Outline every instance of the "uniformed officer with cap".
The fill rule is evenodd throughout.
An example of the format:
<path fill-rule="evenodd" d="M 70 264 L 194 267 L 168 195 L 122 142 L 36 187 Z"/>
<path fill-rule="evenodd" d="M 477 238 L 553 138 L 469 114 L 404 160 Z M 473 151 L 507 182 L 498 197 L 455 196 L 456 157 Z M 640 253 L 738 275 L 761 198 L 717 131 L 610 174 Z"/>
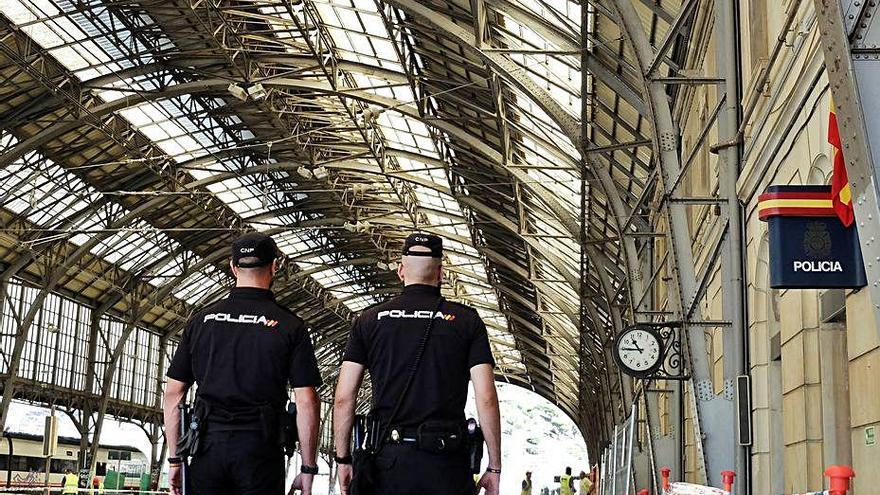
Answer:
<path fill-rule="evenodd" d="M 405 285 L 402 294 L 384 303 L 366 309 L 353 324 L 338 379 L 334 408 L 334 425 L 336 461 L 339 465 L 338 477 L 343 494 L 348 495 L 352 478 L 362 475 L 353 471 L 350 444 L 356 397 L 366 369 L 370 372 L 373 393 L 371 415 L 391 433 L 381 440 L 382 446 L 375 458 L 373 493 L 384 495 L 473 495 L 475 488 L 465 448 L 440 453 L 422 448 L 421 431 L 436 431 L 438 425 L 460 425 L 465 423 L 464 409 L 468 393 L 468 380 L 473 382 L 479 419 L 488 449 L 488 469 L 478 483 L 490 495 L 497 495 L 501 470 L 499 409 L 493 371 L 494 366 L 485 325 L 474 308 L 441 299 L 442 265 L 442 241 L 439 237 L 418 233 L 406 238 L 398 274 Z M 420 365 L 413 374 L 410 393 L 402 394 L 426 331 L 428 336 Z M 430 319 L 434 324 L 425 330 Z"/>
<path fill-rule="evenodd" d="M 285 466 L 280 434 L 289 387 L 293 388 L 302 458 L 302 474 L 293 483 L 305 494 L 311 494 L 312 478 L 317 472 L 316 460 L 319 420 L 319 399 L 315 389 L 322 383 L 309 334 L 302 320 L 276 302 L 270 289 L 280 254 L 272 237 L 259 233 L 248 233 L 233 242 L 230 265 L 237 282 L 227 298 L 195 313 L 187 325 L 167 373 L 168 378 L 164 399 L 165 428 L 170 462 L 169 482 L 174 494 L 181 494 L 181 459 L 176 455 L 180 415 L 178 407 L 192 383 L 198 384 L 194 414 L 202 420 L 202 435 L 187 472 L 188 494 L 284 495 Z"/>

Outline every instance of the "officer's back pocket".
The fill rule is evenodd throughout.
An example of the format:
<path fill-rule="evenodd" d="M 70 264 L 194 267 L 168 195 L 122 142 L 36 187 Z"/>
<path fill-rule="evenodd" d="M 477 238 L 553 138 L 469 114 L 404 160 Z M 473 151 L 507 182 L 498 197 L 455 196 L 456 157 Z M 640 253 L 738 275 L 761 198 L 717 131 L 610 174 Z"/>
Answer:
<path fill-rule="evenodd" d="M 464 444 L 464 440 L 463 429 L 461 423 L 457 421 L 428 421 L 418 426 L 417 439 L 417 443 L 419 450 L 434 453 L 441 453 L 456 452 L 461 450 Z"/>

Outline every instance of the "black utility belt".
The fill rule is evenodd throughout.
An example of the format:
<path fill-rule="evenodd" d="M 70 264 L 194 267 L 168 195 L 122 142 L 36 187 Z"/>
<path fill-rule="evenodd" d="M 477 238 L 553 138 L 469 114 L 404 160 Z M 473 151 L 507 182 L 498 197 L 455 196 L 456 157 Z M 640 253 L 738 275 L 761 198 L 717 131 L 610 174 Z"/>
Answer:
<path fill-rule="evenodd" d="M 416 427 L 393 426 L 385 429 L 373 415 L 356 415 L 353 427 L 354 453 L 371 455 L 379 451 L 385 445 L 408 445 L 423 451 L 441 454 L 446 453 L 451 454 L 467 451 L 472 472 L 479 473 L 483 450 L 484 439 L 482 431 L 474 419 L 463 421 L 428 421 Z"/>
<path fill-rule="evenodd" d="M 258 404 L 246 406 L 228 406 L 211 402 L 198 396 L 193 408 L 186 407 L 182 408 L 182 428 L 178 443 L 178 455 L 182 457 L 191 457 L 199 453 L 200 437 L 211 430 L 218 431 L 251 430 L 262 431 L 265 440 L 278 442 L 284 449 L 286 455 L 293 455 L 298 437 L 296 426 L 296 405 L 290 402 L 286 410 L 281 406 L 269 404 Z"/>
<path fill-rule="evenodd" d="M 466 423 L 453 421 L 428 421 L 415 428 L 391 427 L 384 440 L 385 444 L 412 445 L 423 451 L 435 453 L 451 453 L 463 451 L 466 446 L 468 439 L 465 433 Z"/>

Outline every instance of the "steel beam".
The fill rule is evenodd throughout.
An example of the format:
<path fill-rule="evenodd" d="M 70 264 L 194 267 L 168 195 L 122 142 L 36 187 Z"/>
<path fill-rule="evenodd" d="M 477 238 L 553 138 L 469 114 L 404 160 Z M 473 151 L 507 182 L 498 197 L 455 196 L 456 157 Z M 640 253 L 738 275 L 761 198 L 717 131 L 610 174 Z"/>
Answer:
<path fill-rule="evenodd" d="M 661 42 L 651 63 L 646 70 L 645 76 L 650 78 L 662 62 L 670 48 L 686 24 L 691 18 L 696 10 L 695 8 L 700 0 L 685 0 L 674 20 L 664 35 L 662 42 Z"/>
<path fill-rule="evenodd" d="M 737 194 L 737 184 L 741 168 L 741 145 L 727 147 L 719 152 L 719 195 L 727 222 L 721 265 L 722 293 L 722 318 L 731 321 L 731 326 L 722 330 L 724 390 L 735 390 L 737 377 L 747 373 L 746 360 L 747 350 L 745 336 L 748 331 L 745 319 L 745 247 L 742 226 L 743 209 Z M 737 16 L 738 3 L 734 0 L 715 0 L 715 30 L 716 62 L 724 83 L 717 89 L 724 90 L 724 104 L 718 116 L 718 137 L 721 142 L 734 141 L 740 126 L 739 104 L 741 100 L 740 89 L 738 27 Z M 749 450 L 738 445 L 736 441 L 739 424 L 735 401 L 725 393 L 723 399 L 728 402 L 722 411 L 727 428 L 723 431 L 705 431 L 709 439 L 707 454 L 710 479 L 719 470 L 731 469 L 746 478 L 750 459 Z M 734 493 L 745 494 L 750 493 L 749 480 L 745 479 L 734 488 Z M 716 443 L 712 437 L 725 434 L 731 436 Z"/>
<path fill-rule="evenodd" d="M 880 164 L 872 157 L 880 155 L 880 140 L 875 135 L 880 126 L 880 87 L 877 83 L 878 58 L 880 51 L 876 48 L 880 42 L 880 26 L 877 22 L 877 1 L 850 4 L 850 21 L 846 22 L 840 0 L 814 0 L 817 16 L 821 47 L 825 58 L 825 66 L 834 100 L 842 147 L 851 189 L 856 222 L 868 281 L 868 288 L 876 329 L 880 337 L 880 260 L 877 255 L 880 248 L 877 243 L 880 238 L 880 202 L 878 196 L 877 184 L 880 179 Z"/>
<path fill-rule="evenodd" d="M 721 485 L 720 470 L 734 467 L 735 440 L 732 430 L 734 405 L 731 397 L 716 397 L 710 387 L 707 394 L 703 392 L 704 386 L 710 383 L 710 366 L 702 328 L 685 325 L 685 330 L 688 335 L 690 361 L 694 384 L 698 387 L 691 396 L 697 399 L 694 419 L 696 428 L 705 435 L 701 443 L 703 455 L 698 460 L 698 466 L 712 465 L 712 470 L 703 468 L 711 485 Z M 670 291 L 669 304 L 678 315 L 692 303 L 696 287 L 695 269 L 685 204 L 667 203 L 663 213 L 669 228 L 667 246 L 670 253 L 669 261 L 675 284 L 675 290 Z M 671 195 L 671 187 L 680 170 L 678 138 L 679 133 L 673 121 L 670 107 L 664 84 L 643 78 L 643 93 L 646 100 L 650 102 L 647 118 L 652 125 L 656 163 L 660 170 L 660 182 L 666 195 Z M 641 74 L 645 74 L 653 61 L 654 51 L 649 42 L 640 18 L 631 2 L 624 0 L 615 0 L 614 7 L 621 31 L 635 54 Z"/>
<path fill-rule="evenodd" d="M 527 75 L 522 73 L 523 68 L 502 54 L 483 51 L 475 47 L 475 41 L 472 33 L 456 24 L 446 16 L 414 0 L 389 0 L 385 3 L 393 5 L 419 18 L 424 19 L 452 39 L 475 54 L 488 64 L 504 79 L 521 91 L 549 115 L 573 144 L 583 153 L 588 144 L 580 141 L 580 122 L 556 102 L 554 98 Z M 628 210 L 620 197 L 618 189 L 607 168 L 589 157 L 590 163 L 589 171 L 597 177 L 617 219 L 627 218 Z M 624 239 L 623 245 L 630 275 L 629 282 L 638 288 L 633 292 L 639 292 L 641 288 L 641 280 L 638 270 L 638 264 L 635 246 L 631 239 Z M 578 226 L 574 223 L 573 235 L 577 236 Z"/>

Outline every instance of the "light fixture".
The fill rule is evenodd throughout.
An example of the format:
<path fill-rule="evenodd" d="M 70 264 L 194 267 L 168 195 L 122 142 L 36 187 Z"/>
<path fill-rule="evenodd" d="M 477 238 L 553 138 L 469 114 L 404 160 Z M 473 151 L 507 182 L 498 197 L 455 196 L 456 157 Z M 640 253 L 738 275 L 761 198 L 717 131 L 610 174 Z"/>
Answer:
<path fill-rule="evenodd" d="M 299 175 L 304 178 L 309 179 L 313 178 L 314 177 L 312 173 L 309 169 L 304 166 L 301 166 L 296 169 L 298 175 Z"/>
<path fill-rule="evenodd" d="M 329 175 L 328 171 L 325 167 L 321 166 L 320 166 L 313 169 L 312 172 L 315 178 L 320 180 L 325 178 Z"/>
<path fill-rule="evenodd" d="M 235 83 L 230 83 L 227 88 L 230 94 L 231 94 L 238 99 L 242 101 L 247 101 L 247 93 L 244 88 Z"/>
<path fill-rule="evenodd" d="M 369 231 L 372 226 L 371 222 L 365 221 L 358 221 L 353 223 L 351 222 L 346 222 L 342 225 L 344 229 L 350 232 L 360 232 L 365 233 Z"/>
<path fill-rule="evenodd" d="M 265 99 L 267 95 L 267 92 L 261 83 L 255 83 L 247 88 L 247 92 L 255 101 L 259 101 Z"/>
<path fill-rule="evenodd" d="M 365 183 L 355 183 L 351 185 L 352 192 L 356 195 L 361 195 L 365 193 L 371 189 L 371 184 Z"/>
<path fill-rule="evenodd" d="M 60 330 L 58 326 L 54 324 L 50 323 L 46 326 L 46 330 L 50 333 L 58 333 Z"/>
<path fill-rule="evenodd" d="M 369 105 L 364 111 L 362 115 L 364 121 L 369 122 L 373 122 L 377 119 L 380 114 L 384 112 L 384 108 L 372 105 Z"/>
<path fill-rule="evenodd" d="M 389 268 L 389 265 L 381 260 L 377 262 L 376 266 L 381 269 L 386 270 L 390 269 Z"/>

